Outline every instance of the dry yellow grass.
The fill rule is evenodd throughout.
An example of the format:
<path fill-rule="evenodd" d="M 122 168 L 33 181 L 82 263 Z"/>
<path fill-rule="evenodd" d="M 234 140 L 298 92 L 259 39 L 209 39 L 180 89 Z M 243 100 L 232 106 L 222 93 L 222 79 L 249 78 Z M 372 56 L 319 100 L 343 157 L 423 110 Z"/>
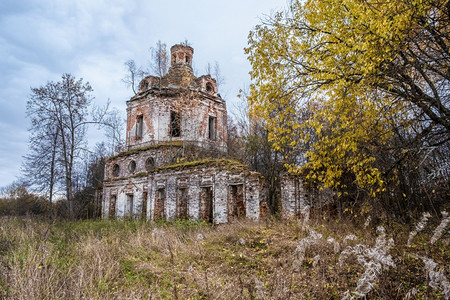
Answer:
<path fill-rule="evenodd" d="M 164 223 L 160 224 L 104 220 L 98 221 L 61 222 L 41 221 L 29 218 L 0 218 L 0 299 L 290 299 L 339 299 L 355 290 L 359 279 L 364 272 L 363 266 L 352 256 L 341 266 L 337 263 L 344 247 L 359 244 L 374 246 L 377 235 L 375 225 L 364 228 L 348 222 L 324 221 L 311 225 L 309 229 L 302 228 L 296 221 L 268 221 L 260 223 L 245 221 L 227 225 L 215 226 L 185 222 Z M 443 297 L 443 287 L 436 289 L 430 287 L 421 256 L 430 257 L 446 275 L 449 270 L 450 252 L 445 243 L 448 233 L 433 245 L 429 243 L 431 231 L 418 233 L 410 247 L 406 246 L 409 229 L 396 224 L 384 224 L 388 238 L 393 238 L 396 246 L 389 250 L 397 267 L 384 270 L 373 283 L 374 287 L 367 296 L 371 298 L 400 299 L 413 291 L 416 298 L 430 298 Z M 310 234 L 310 229 L 323 236 L 306 248 L 303 259 L 299 264 L 297 248 L 300 242 Z M 333 244 L 326 241 L 331 238 L 341 245 L 337 252 Z M 349 234 L 356 234 L 356 240 L 342 240 Z"/>

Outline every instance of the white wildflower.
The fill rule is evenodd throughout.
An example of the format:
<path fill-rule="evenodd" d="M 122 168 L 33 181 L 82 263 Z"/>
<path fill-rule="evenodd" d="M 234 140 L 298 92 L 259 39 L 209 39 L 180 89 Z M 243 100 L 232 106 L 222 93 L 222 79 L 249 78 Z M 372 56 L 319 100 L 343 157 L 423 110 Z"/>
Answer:
<path fill-rule="evenodd" d="M 198 241 L 203 241 L 205 238 L 203 234 L 202 233 L 198 233 L 197 238 Z"/>
<path fill-rule="evenodd" d="M 422 218 L 420 221 L 416 226 L 415 230 L 411 231 L 407 242 L 407 246 L 411 246 L 410 245 L 414 237 L 420 232 L 424 229 L 428 221 L 428 217 L 429 219 L 431 216 L 428 212 L 424 212 Z"/>
<path fill-rule="evenodd" d="M 308 246 L 316 244 L 322 237 L 322 234 L 318 233 L 311 229 L 310 228 L 309 235 L 309 236 L 299 241 L 296 248 L 297 259 L 293 261 L 293 269 L 295 270 L 299 268 L 305 258 L 305 253 Z"/>
<path fill-rule="evenodd" d="M 378 236 L 375 244 L 372 248 L 366 245 L 359 244 L 353 247 L 349 246 L 342 252 L 338 262 L 339 266 L 343 266 L 343 261 L 351 254 L 355 254 L 358 262 L 364 267 L 364 272 L 358 281 L 357 286 L 352 293 L 358 297 L 365 297 L 373 288 L 373 283 L 377 277 L 381 274 L 382 270 L 391 267 L 396 267 L 391 255 L 388 254 L 390 247 L 394 245 L 393 239 L 386 240 L 386 236 L 384 227 L 380 226 L 377 228 Z M 344 295 L 343 299 L 350 299 L 348 293 Z"/>
<path fill-rule="evenodd" d="M 313 262 L 312 265 L 314 269 L 319 263 L 320 261 L 320 255 L 316 255 L 313 259 Z"/>
<path fill-rule="evenodd" d="M 256 291 L 256 298 L 259 299 L 265 299 L 264 283 L 258 279 L 256 278 L 254 278 L 254 282 Z"/>
<path fill-rule="evenodd" d="M 154 228 L 152 231 L 151 235 L 153 240 L 154 241 L 159 239 L 165 236 L 165 231 L 162 229 L 158 228 Z"/>
<path fill-rule="evenodd" d="M 335 239 L 330 237 L 330 238 L 327 239 L 327 243 L 331 244 L 333 245 L 333 249 L 335 254 L 339 253 L 340 249 L 340 245 L 339 244 Z"/>
<path fill-rule="evenodd" d="M 343 300 L 352 300 L 355 298 L 351 295 L 350 291 L 346 290 L 348 291 L 345 291 L 343 296 L 342 299 Z"/>
<path fill-rule="evenodd" d="M 434 230 L 434 233 L 430 241 L 431 243 L 432 244 L 433 244 L 438 240 L 440 239 L 448 225 L 450 221 L 450 217 L 449 217 L 447 212 L 445 211 L 440 212 L 442 213 L 443 218 L 441 222 L 438 227 Z"/>
<path fill-rule="evenodd" d="M 418 291 L 416 288 L 413 288 L 409 291 L 408 292 L 403 299 L 404 300 L 415 299 L 417 295 Z"/>
<path fill-rule="evenodd" d="M 369 225 L 371 220 L 371 216 L 369 215 L 366 220 L 364 224 L 364 228 L 367 228 Z"/>
<path fill-rule="evenodd" d="M 356 235 L 352 234 L 345 236 L 342 243 L 344 244 L 348 241 L 355 241 L 357 239 Z"/>
<path fill-rule="evenodd" d="M 436 271 L 435 272 L 435 268 L 436 268 L 438 264 L 431 259 L 426 257 L 422 257 L 418 256 L 421 258 L 425 265 L 424 267 L 426 272 L 429 279 L 429 286 L 435 290 L 437 290 L 442 289 L 442 293 L 445 299 L 449 299 L 450 297 L 450 284 L 448 280 L 444 274 L 444 270 Z"/>

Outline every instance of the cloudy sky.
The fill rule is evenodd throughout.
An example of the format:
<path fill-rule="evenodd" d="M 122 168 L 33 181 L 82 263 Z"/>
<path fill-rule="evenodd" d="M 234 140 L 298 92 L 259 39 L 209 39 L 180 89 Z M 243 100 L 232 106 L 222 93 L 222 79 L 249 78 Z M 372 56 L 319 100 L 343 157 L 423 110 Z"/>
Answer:
<path fill-rule="evenodd" d="M 229 109 L 236 105 L 238 90 L 249 84 L 249 65 L 243 50 L 246 45 L 248 33 L 263 17 L 286 6 L 286 0 L 229 0 L 225 1 L 187 0 L 141 0 L 0 0 L 0 186 L 10 185 L 20 174 L 22 156 L 26 154 L 29 124 L 25 114 L 26 101 L 30 93 L 30 87 L 38 87 L 50 81 L 58 81 L 63 73 L 69 73 L 90 82 L 94 90 L 95 104 L 102 105 L 109 98 L 113 106 L 122 111 L 125 119 L 125 102 L 131 95 L 131 91 L 121 81 L 125 73 L 124 62 L 131 58 L 141 65 L 146 65 L 149 59 L 149 50 L 159 39 L 169 47 L 187 39 L 194 48 L 194 66 L 200 75 L 204 74 L 207 63 L 218 62 L 226 82 L 221 89 L 221 94 L 227 101 Z"/>

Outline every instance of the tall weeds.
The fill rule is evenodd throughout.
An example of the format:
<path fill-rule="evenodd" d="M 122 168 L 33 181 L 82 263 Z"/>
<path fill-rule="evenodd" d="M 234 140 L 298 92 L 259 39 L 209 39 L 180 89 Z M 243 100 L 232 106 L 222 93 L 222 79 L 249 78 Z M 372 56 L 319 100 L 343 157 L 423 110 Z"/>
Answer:
<path fill-rule="evenodd" d="M 448 264 L 450 253 L 445 245 L 448 235 L 445 221 L 432 223 L 439 224 L 434 231 L 424 229 L 416 233 L 407 247 L 409 236 L 405 226 L 389 223 L 377 229 L 334 220 L 319 221 L 311 219 L 300 223 L 269 220 L 258 224 L 247 221 L 218 226 L 186 222 L 160 223 L 121 222 L 110 220 L 54 223 L 27 218 L 0 218 L 0 299 L 293 299 L 333 299 L 369 297 L 384 298 L 448 297 Z M 431 231 L 434 238 L 431 244 Z"/>

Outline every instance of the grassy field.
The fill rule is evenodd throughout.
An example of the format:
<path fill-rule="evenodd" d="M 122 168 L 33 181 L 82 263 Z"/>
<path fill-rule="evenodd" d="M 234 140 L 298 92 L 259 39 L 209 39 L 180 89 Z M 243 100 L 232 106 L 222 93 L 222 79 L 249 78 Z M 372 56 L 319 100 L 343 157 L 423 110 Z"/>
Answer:
<path fill-rule="evenodd" d="M 448 277 L 450 257 L 448 223 L 444 224 L 443 235 L 432 245 L 430 241 L 441 220 L 431 220 L 423 226 L 417 226 L 416 235 L 409 233 L 415 228 L 408 228 L 395 223 L 369 222 L 347 222 L 331 220 L 302 224 L 297 221 L 284 221 L 270 220 L 259 223 L 245 222 L 216 226 L 187 222 L 159 223 L 124 222 L 108 220 L 68 222 L 59 221 L 53 222 L 27 218 L 2 217 L 0 221 L 0 299 L 339 299 L 366 296 L 370 299 L 448 299 L 450 292 Z"/>

